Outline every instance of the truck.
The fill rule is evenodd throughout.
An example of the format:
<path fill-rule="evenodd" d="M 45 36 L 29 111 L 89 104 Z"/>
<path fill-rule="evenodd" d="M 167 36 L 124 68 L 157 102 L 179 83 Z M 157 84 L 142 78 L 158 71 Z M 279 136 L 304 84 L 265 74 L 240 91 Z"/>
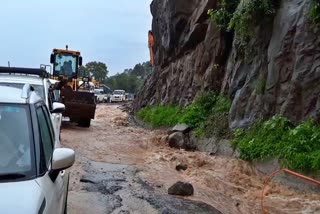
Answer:
<path fill-rule="evenodd" d="M 94 94 L 95 93 L 91 90 L 90 77 L 84 77 L 81 79 L 78 74 L 79 66 L 82 66 L 82 59 L 81 55 L 79 51 L 68 50 L 68 46 L 66 46 L 66 49 L 53 49 L 50 58 L 50 63 L 53 64 L 53 70 L 51 78 L 59 81 L 55 84 L 54 89 L 60 91 L 60 100 L 65 106 L 65 111 L 63 114 L 64 117 L 69 117 L 70 122 L 78 123 L 82 127 L 90 127 L 91 121 L 95 116 L 96 104 Z"/>

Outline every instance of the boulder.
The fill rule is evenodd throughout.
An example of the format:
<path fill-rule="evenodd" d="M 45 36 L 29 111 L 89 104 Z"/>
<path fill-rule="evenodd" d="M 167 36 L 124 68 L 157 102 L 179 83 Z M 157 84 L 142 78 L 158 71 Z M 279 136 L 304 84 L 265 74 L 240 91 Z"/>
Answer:
<path fill-rule="evenodd" d="M 176 132 L 181 132 L 185 134 L 190 132 L 191 131 L 191 127 L 186 124 L 182 123 L 184 124 L 178 124 L 172 128 L 169 132 L 169 134 Z"/>
<path fill-rule="evenodd" d="M 184 134 L 181 132 L 175 132 L 171 134 L 170 134 L 168 138 L 168 143 L 169 147 L 179 149 L 184 149 L 189 151 L 193 151 L 195 148 L 195 146 L 193 146 L 189 138 L 189 136 L 188 134 Z"/>
<path fill-rule="evenodd" d="M 178 181 L 168 189 L 168 194 L 173 195 L 186 196 L 190 196 L 194 194 L 194 190 L 193 186 L 189 183 L 185 183 L 185 182 Z"/>
<path fill-rule="evenodd" d="M 185 148 L 185 138 L 183 133 L 179 132 L 176 132 L 169 135 L 168 139 L 168 143 L 171 148 L 176 148 L 178 149 Z"/>

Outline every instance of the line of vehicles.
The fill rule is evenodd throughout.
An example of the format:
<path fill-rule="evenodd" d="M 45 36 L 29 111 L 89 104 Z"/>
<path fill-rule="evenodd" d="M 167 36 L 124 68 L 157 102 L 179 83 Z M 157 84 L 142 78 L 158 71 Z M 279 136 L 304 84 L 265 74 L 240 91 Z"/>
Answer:
<path fill-rule="evenodd" d="M 67 200 L 69 177 L 68 168 L 72 166 L 75 160 L 75 154 L 73 150 L 66 148 L 62 148 L 60 134 L 62 118 L 68 116 L 71 122 L 75 122 L 84 127 L 89 127 L 92 118 L 94 119 L 97 101 L 104 101 L 107 96 L 106 102 L 125 101 L 126 95 L 124 91 L 116 90 L 111 94 L 98 97 L 92 87 L 96 88 L 97 84 L 88 77 L 79 78 L 78 73 L 79 68 L 82 64 L 81 52 L 69 50 L 67 46 L 66 49 L 53 49 L 50 59 L 52 66 L 52 72 L 47 72 L 47 65 L 37 69 L 29 68 L 0 67 L 0 172 L 0 194 L 7 196 L 0 203 L 1 213 L 67 213 Z M 16 205 L 19 200 L 19 206 Z"/>
<path fill-rule="evenodd" d="M 134 97 L 134 95 L 129 93 L 126 93 L 125 90 L 115 90 L 111 92 L 107 92 L 102 88 L 101 88 L 94 89 L 96 103 L 109 103 L 120 102 L 124 102 L 133 101 Z"/>

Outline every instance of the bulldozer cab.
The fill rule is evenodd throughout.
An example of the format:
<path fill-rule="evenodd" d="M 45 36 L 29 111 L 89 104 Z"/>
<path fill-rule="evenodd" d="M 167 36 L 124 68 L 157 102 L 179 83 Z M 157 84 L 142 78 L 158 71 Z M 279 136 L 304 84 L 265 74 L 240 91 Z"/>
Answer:
<path fill-rule="evenodd" d="M 94 93 L 89 90 L 85 87 L 88 82 L 89 85 L 89 79 L 87 80 L 83 79 L 84 84 L 79 86 L 80 80 L 78 77 L 78 72 L 79 68 L 82 64 L 82 58 L 79 51 L 75 51 L 69 50 L 67 45 L 65 50 L 61 49 L 54 49 L 50 57 L 50 61 L 53 65 L 52 79 L 58 80 L 54 88 L 60 91 L 60 97 L 61 101 L 66 107 L 65 111 L 63 114 L 64 117 L 69 117 L 71 122 L 75 122 L 84 127 L 89 127 L 90 125 L 91 119 L 94 119 L 96 106 L 95 100 Z"/>
<path fill-rule="evenodd" d="M 68 50 L 68 46 L 67 45 L 65 50 L 61 49 L 53 49 L 50 59 L 51 64 L 53 64 L 53 77 L 63 77 L 64 79 L 68 79 L 69 83 L 73 79 L 77 79 L 79 66 L 82 66 L 82 58 L 80 54 L 80 52 L 76 51 Z"/>

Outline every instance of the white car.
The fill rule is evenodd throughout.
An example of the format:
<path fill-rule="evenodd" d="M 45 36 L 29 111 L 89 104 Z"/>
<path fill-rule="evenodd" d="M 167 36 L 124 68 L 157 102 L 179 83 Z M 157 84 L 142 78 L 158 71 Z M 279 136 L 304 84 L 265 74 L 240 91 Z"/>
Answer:
<path fill-rule="evenodd" d="M 34 88 L 36 93 L 44 100 L 51 113 L 53 107 L 54 95 L 49 89 L 52 85 L 52 80 L 48 79 L 46 71 L 41 69 L 19 68 L 0 67 L 0 86 L 11 86 L 19 88 L 22 88 L 24 84 L 28 83 Z M 52 113 L 51 116 L 54 126 L 57 131 L 56 133 L 58 138 L 60 136 L 60 132 L 62 119 L 62 113 Z"/>
<path fill-rule="evenodd" d="M 125 101 L 125 91 L 123 90 L 114 90 L 112 96 L 111 94 L 110 102 L 121 102 Z"/>
<path fill-rule="evenodd" d="M 106 93 L 105 95 L 103 89 L 94 89 L 95 97 L 97 103 L 99 103 L 104 102 L 104 98 L 106 95 Z"/>
<path fill-rule="evenodd" d="M 0 194 L 2 198 L 0 201 L 1 213 L 16 214 L 34 213 L 45 214 L 59 214 L 66 213 L 69 174 L 66 170 L 73 165 L 75 159 L 75 155 L 73 150 L 65 148 L 60 148 L 60 143 L 54 132 L 56 131 L 53 126 L 47 106 L 43 99 L 35 93 L 29 84 L 25 84 L 22 89 L 14 86 L 0 86 L 0 137 L 1 141 L 0 146 Z M 65 106 L 60 103 L 52 103 L 52 112 L 57 113 L 64 112 Z"/>

